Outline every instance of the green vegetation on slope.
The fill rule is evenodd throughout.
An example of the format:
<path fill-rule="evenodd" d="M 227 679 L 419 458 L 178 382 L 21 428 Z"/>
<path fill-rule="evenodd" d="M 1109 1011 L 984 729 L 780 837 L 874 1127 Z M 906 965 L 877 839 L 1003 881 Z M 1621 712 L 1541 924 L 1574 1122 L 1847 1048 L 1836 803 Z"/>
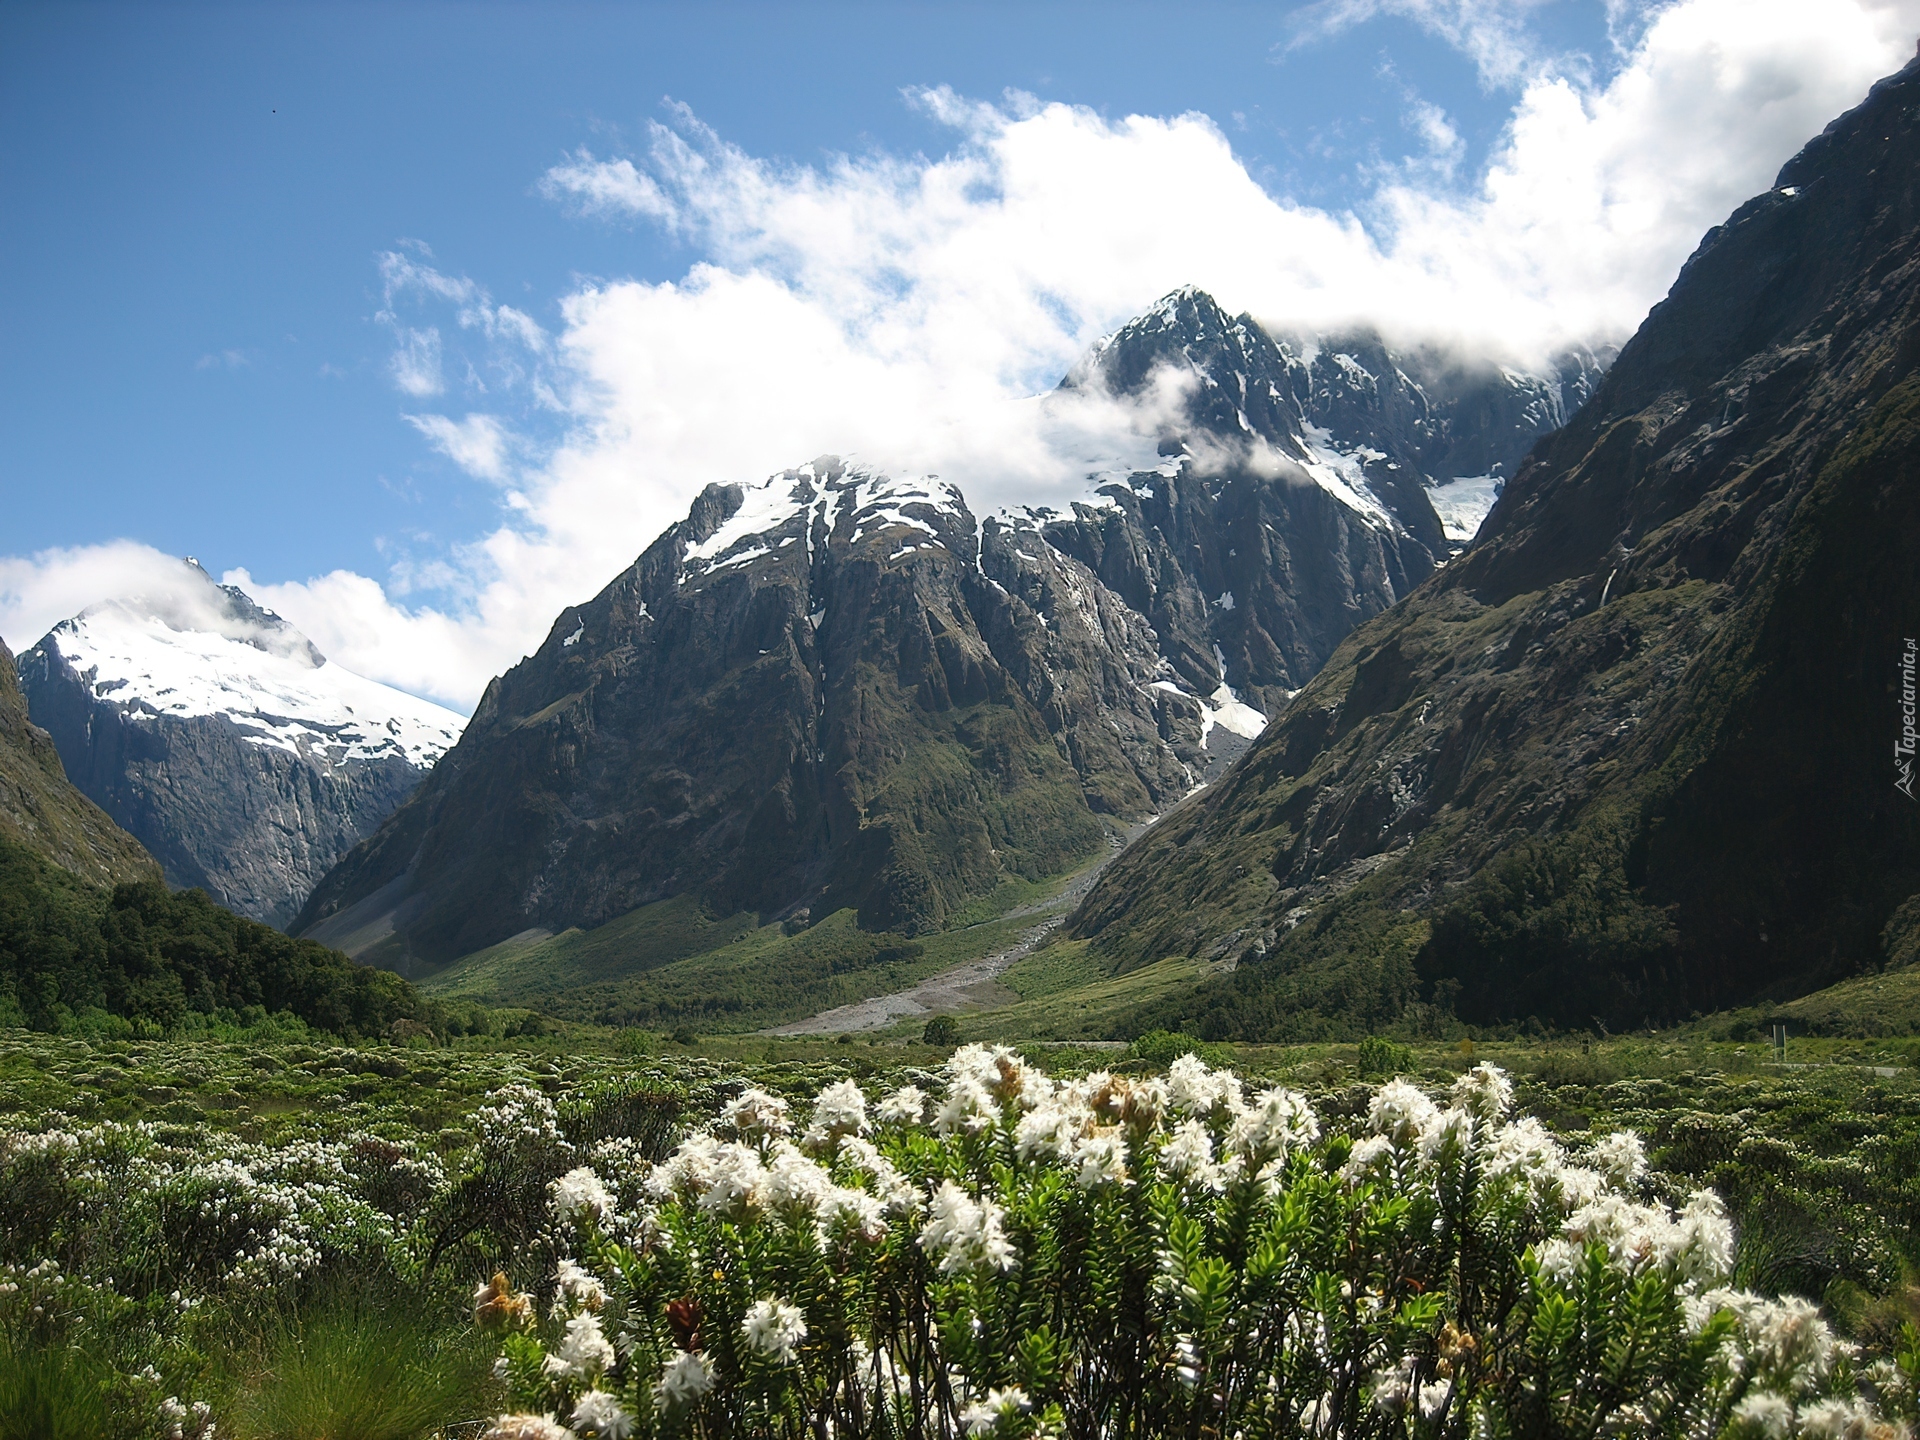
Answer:
<path fill-rule="evenodd" d="M 613 1025 L 731 1031 L 755 1030 L 912 985 L 934 973 L 1014 944 L 1031 918 L 1003 918 L 917 938 L 862 930 L 852 909 L 843 909 L 794 934 L 781 924 L 756 926 L 750 913 L 716 920 L 705 916 L 692 896 L 650 905 L 592 931 L 571 931 L 529 944 L 509 942 L 465 958 L 422 982 L 428 995 L 492 1005 L 522 1005 L 562 1019 Z"/>
<path fill-rule="evenodd" d="M 381 1033 L 398 1021 L 422 1021 L 426 1008 L 412 987 L 391 973 L 357 965 L 339 953 L 226 912 L 197 890 L 174 894 L 156 880 L 121 884 L 110 891 L 90 885 L 9 840 L 0 838 L 0 1022 L 54 1031 L 111 1019 L 165 1029 L 191 1015 L 256 1010 L 289 1014 L 314 1027 L 347 1035 Z"/>

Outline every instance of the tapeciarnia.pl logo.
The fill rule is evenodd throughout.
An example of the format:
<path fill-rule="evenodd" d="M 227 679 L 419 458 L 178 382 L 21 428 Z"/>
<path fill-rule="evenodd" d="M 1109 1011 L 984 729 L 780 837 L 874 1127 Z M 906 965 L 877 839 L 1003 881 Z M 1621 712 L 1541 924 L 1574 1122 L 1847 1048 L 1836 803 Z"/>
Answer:
<path fill-rule="evenodd" d="M 1920 656 L 1914 637 L 1907 637 L 1900 660 L 1901 690 L 1901 731 L 1894 748 L 1897 776 L 1894 787 L 1910 799 L 1915 799 L 1913 770 L 1917 739 L 1916 728 L 1916 671 Z"/>

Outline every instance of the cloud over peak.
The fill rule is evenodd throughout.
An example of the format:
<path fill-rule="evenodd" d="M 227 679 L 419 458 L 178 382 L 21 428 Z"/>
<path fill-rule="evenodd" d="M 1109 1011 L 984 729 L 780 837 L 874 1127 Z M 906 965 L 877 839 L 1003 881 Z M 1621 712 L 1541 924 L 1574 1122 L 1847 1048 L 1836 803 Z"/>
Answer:
<path fill-rule="evenodd" d="M 978 511 L 1008 502 L 1059 503 L 1141 441 L 1142 420 L 1095 398 L 1038 400 L 1097 338 L 1188 282 L 1278 328 L 1308 331 L 1362 323 L 1405 341 L 1439 340 L 1525 363 L 1571 342 L 1623 339 L 1662 295 L 1703 232 L 1770 183 L 1781 162 L 1911 53 L 1920 0 L 1679 0 L 1661 6 L 1614 0 L 1608 11 L 1621 52 L 1602 83 L 1585 62 L 1544 54 L 1527 29 L 1534 0 L 1331 0 L 1303 11 L 1286 43 L 1300 45 L 1385 13 L 1419 24 L 1469 55 L 1486 83 L 1513 94 L 1511 117 L 1486 164 L 1470 173 L 1455 122 L 1418 94 L 1405 96 L 1409 156 L 1368 172 L 1371 194 L 1353 211 L 1320 210 L 1263 189 L 1214 120 L 1202 114 L 1117 116 L 1016 94 L 991 103 L 932 88 L 907 97 L 953 135 L 939 156 L 866 153 L 803 166 L 755 157 L 676 107 L 628 155 L 576 151 L 535 180 L 542 194 L 586 223 L 663 228 L 700 256 L 674 281 L 583 281 L 563 298 L 551 332 L 471 279 L 440 272 L 423 246 L 379 257 L 397 410 L 428 444 L 494 490 L 498 518 L 488 533 L 378 582 L 349 573 L 250 587 L 349 668 L 462 706 L 544 636 L 553 616 L 617 574 L 708 482 L 752 480 L 827 451 L 957 482 Z M 0 630 L 29 645 L 50 622 L 87 557 L 54 552 L 0 572 Z"/>

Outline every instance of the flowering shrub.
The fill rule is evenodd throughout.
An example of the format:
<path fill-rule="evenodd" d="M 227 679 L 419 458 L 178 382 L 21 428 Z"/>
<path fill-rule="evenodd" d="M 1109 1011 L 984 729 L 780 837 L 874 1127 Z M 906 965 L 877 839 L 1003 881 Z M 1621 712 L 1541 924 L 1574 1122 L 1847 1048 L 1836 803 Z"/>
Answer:
<path fill-rule="evenodd" d="M 1709 1190 L 1672 1209 L 1650 1197 L 1640 1141 L 1620 1132 L 1572 1156 L 1533 1118 L 1513 1118 L 1509 1081 L 1490 1065 L 1461 1076 L 1443 1107 L 1405 1080 L 1379 1087 L 1356 1134 L 1329 1134 L 1305 1097 L 1281 1087 L 1257 1092 L 1188 1055 L 1162 1079 L 1053 1081 L 1007 1050 L 958 1050 L 936 1097 L 907 1086 L 874 1101 L 848 1080 L 825 1089 L 798 1121 L 782 1098 L 749 1089 L 658 1166 L 615 1175 L 575 1169 L 549 1186 L 549 1215 L 575 1249 L 522 1296 L 499 1274 L 475 1296 L 475 1319 L 503 1331 L 500 1365 L 520 1411 L 497 1420 L 492 1436 L 794 1435 L 987 1437 L 1094 1436 L 1895 1436 L 1913 1408 L 1912 1365 L 1861 1369 L 1811 1305 L 1732 1290 L 1733 1229 Z"/>

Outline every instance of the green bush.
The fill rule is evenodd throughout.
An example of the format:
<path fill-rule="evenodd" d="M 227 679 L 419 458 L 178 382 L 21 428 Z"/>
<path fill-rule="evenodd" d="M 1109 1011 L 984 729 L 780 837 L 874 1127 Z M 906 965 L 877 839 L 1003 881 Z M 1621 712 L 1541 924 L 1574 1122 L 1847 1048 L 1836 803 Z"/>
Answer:
<path fill-rule="evenodd" d="M 929 1046 L 948 1047 L 959 1044 L 960 1032 L 957 1020 L 951 1015 L 939 1014 L 931 1017 L 922 1029 L 921 1042 Z"/>
<path fill-rule="evenodd" d="M 1153 1030 L 1133 1040 L 1128 1049 L 1129 1058 L 1164 1067 L 1185 1055 L 1196 1055 L 1209 1064 L 1220 1064 L 1226 1059 L 1226 1051 L 1220 1046 L 1208 1043 L 1188 1034 L 1163 1030 Z"/>
<path fill-rule="evenodd" d="M 1384 1078 L 1409 1072 L 1413 1065 L 1413 1055 L 1410 1048 L 1378 1037 L 1370 1036 L 1361 1040 L 1358 1047 L 1357 1068 L 1361 1076 L 1368 1078 Z"/>

